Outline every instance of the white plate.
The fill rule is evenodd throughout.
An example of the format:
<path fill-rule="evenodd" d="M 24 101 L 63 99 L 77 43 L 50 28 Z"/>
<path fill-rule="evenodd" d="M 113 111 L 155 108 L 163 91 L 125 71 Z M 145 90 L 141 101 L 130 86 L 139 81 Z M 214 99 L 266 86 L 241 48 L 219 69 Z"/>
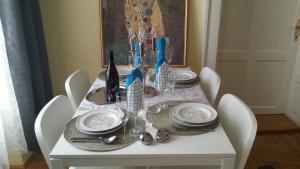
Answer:
<path fill-rule="evenodd" d="M 172 120 L 177 123 L 184 126 L 193 127 L 203 127 L 211 124 L 215 121 L 213 121 L 207 123 L 203 123 L 197 124 L 189 123 L 182 121 L 178 120 L 173 114 L 173 110 L 175 109 L 173 109 L 169 112 L 169 116 L 171 119 Z"/>
<path fill-rule="evenodd" d="M 131 71 L 130 67 L 124 66 L 117 66 L 117 69 L 119 76 L 126 76 L 131 73 Z"/>
<path fill-rule="evenodd" d="M 207 123 L 215 120 L 217 116 L 217 112 L 210 106 L 204 104 L 198 103 L 182 103 L 184 104 L 180 104 L 174 107 L 173 113 L 174 117 L 180 121 L 195 124 Z"/>
<path fill-rule="evenodd" d="M 197 74 L 192 71 L 186 70 L 175 70 L 176 76 L 176 82 L 190 82 L 196 79 L 197 78 Z"/>
<path fill-rule="evenodd" d="M 119 118 L 118 111 L 113 109 L 100 109 L 98 110 L 92 111 L 85 114 L 79 117 L 77 121 L 77 127 L 82 130 L 80 131 L 95 132 L 103 132 L 111 130 L 117 127 L 122 124 L 122 120 Z"/>
<path fill-rule="evenodd" d="M 79 128 L 77 129 L 83 133 L 90 135 L 102 135 L 115 132 L 120 129 L 123 125 L 120 125 L 115 128 L 111 130 L 102 132 L 91 132 L 83 130 Z"/>

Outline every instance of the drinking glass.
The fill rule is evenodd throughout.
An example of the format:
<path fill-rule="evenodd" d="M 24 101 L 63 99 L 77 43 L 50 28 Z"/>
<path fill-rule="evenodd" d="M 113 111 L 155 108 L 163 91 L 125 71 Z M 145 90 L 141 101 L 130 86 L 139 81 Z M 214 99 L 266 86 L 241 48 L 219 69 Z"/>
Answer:
<path fill-rule="evenodd" d="M 134 52 L 132 51 L 130 51 L 128 55 L 128 65 L 132 71 L 134 68 Z"/>
<path fill-rule="evenodd" d="M 167 37 L 165 37 L 166 41 L 166 47 L 165 54 L 165 58 L 168 64 L 170 65 L 174 56 L 174 46 L 171 46 L 170 43 L 170 39 Z"/>
<path fill-rule="evenodd" d="M 155 61 L 154 56 L 152 52 L 151 48 L 146 48 L 145 51 L 145 55 L 146 56 L 142 57 L 142 62 L 144 75 L 145 79 L 144 82 L 144 84 L 146 87 L 149 81 L 149 70 L 151 66 L 152 65 L 156 64 L 154 63 Z"/>
<path fill-rule="evenodd" d="M 142 113 L 143 110 L 139 110 L 136 112 L 130 112 L 134 117 L 134 125 L 135 127 L 130 129 L 130 131 L 129 129 L 130 135 L 134 136 L 138 136 L 141 132 L 142 130 L 141 126 L 138 126 L 137 121 L 138 123 L 138 118 Z"/>
<path fill-rule="evenodd" d="M 133 112 L 130 112 L 130 113 L 134 118 L 134 125 L 135 127 L 130 129 L 130 131 L 129 129 L 130 135 L 134 136 L 138 136 L 141 132 L 142 131 L 142 127 L 138 125 L 138 117 L 140 117 L 144 110 L 144 94 L 142 91 L 142 97 L 141 95 L 142 103 L 142 107 L 140 109 Z M 144 88 L 144 86 L 142 89 L 143 92 Z"/>
<path fill-rule="evenodd" d="M 161 102 L 157 105 L 156 110 L 157 113 L 161 111 L 159 110 L 166 109 L 168 108 L 168 105 L 167 104 L 163 102 L 164 92 L 168 90 L 167 86 L 166 88 L 161 88 L 159 85 L 157 80 L 155 78 L 155 86 L 157 91 L 159 91 L 160 101 Z"/>
<path fill-rule="evenodd" d="M 169 70 L 168 75 L 168 81 L 167 86 L 168 90 L 172 93 L 174 90 L 176 83 L 176 71 L 172 70 Z"/>
<path fill-rule="evenodd" d="M 124 132 L 123 130 L 123 136 L 125 139 L 126 133 L 126 125 L 129 118 L 129 115 L 127 109 L 127 102 L 126 91 L 118 91 L 116 95 L 117 105 L 119 113 L 117 114 L 119 114 L 119 118 L 122 120 Z"/>
<path fill-rule="evenodd" d="M 148 112 L 148 105 L 145 101 L 144 104 L 143 109 L 144 110 L 140 111 L 139 115 L 144 121 L 144 126 L 140 128 L 145 130 L 147 129 L 150 129 L 152 126 L 152 122 L 148 121 L 146 116 Z"/>

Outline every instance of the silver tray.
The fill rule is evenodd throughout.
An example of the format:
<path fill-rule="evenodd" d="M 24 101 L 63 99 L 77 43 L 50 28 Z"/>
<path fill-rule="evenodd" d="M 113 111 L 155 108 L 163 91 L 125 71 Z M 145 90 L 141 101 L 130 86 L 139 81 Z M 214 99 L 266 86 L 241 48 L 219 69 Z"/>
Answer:
<path fill-rule="evenodd" d="M 101 88 L 99 88 L 91 91 L 87 94 L 85 98 L 89 101 L 94 103 L 98 105 L 111 104 L 113 103 L 108 103 L 106 100 L 106 88 L 104 87 Z M 120 86 L 119 89 L 121 91 L 126 91 L 126 90 L 125 86 Z"/>

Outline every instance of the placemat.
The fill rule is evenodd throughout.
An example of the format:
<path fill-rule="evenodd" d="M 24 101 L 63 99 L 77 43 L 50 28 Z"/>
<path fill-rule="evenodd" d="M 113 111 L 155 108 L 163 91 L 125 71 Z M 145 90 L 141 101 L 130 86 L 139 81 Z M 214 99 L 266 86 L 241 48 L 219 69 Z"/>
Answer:
<path fill-rule="evenodd" d="M 165 128 L 169 130 L 173 135 L 197 135 L 202 134 L 213 131 L 218 125 L 219 123 L 219 118 L 216 119 L 212 124 L 202 127 L 193 128 L 185 126 L 178 124 L 172 120 L 169 116 L 169 111 L 175 106 L 182 103 L 188 103 L 188 101 L 167 101 L 166 103 L 168 104 L 168 108 L 166 109 L 161 110 L 159 113 L 155 113 L 156 109 L 156 105 L 149 107 L 149 109 L 146 115 L 146 117 L 148 121 L 152 122 L 153 126 L 158 129 L 161 128 Z"/>
<path fill-rule="evenodd" d="M 68 122 L 64 131 L 64 136 L 67 141 L 73 146 L 80 149 L 92 151 L 110 151 L 119 149 L 124 148 L 134 143 L 138 140 L 138 137 L 135 137 L 128 134 L 129 129 L 133 127 L 134 125 L 133 121 L 129 120 L 127 123 L 126 130 L 126 135 L 124 139 L 123 136 L 123 127 L 117 131 L 113 133 L 105 134 L 107 135 L 102 135 L 102 137 L 109 137 L 115 135 L 117 136 L 117 138 L 113 143 L 107 144 L 100 143 L 84 142 L 73 142 L 69 141 L 69 138 L 74 137 L 82 137 L 87 138 L 85 137 L 93 138 L 97 138 L 97 136 L 94 136 L 88 135 L 79 131 L 76 127 L 76 121 L 78 117 L 75 118 Z"/>

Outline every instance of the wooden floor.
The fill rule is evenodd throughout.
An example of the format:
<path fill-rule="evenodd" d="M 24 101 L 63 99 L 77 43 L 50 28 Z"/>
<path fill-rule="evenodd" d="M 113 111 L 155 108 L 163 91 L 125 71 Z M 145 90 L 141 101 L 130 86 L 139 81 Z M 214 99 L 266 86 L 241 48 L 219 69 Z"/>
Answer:
<path fill-rule="evenodd" d="M 298 126 L 290 120 L 285 116 L 281 114 L 276 114 L 272 115 L 256 115 L 256 117 L 258 125 L 258 129 L 257 133 L 261 134 L 262 133 L 266 133 L 283 132 L 296 131 L 300 131 Z"/>
<path fill-rule="evenodd" d="M 298 127 L 283 115 L 257 115 L 258 127 L 258 131 L 259 131 L 257 135 L 245 169 L 258 169 L 258 167 L 267 166 L 272 166 L 276 169 L 300 169 L 300 132 Z M 35 153 L 33 159 L 29 165 L 27 169 L 47 169 L 46 161 L 45 162 L 41 153 Z"/>

